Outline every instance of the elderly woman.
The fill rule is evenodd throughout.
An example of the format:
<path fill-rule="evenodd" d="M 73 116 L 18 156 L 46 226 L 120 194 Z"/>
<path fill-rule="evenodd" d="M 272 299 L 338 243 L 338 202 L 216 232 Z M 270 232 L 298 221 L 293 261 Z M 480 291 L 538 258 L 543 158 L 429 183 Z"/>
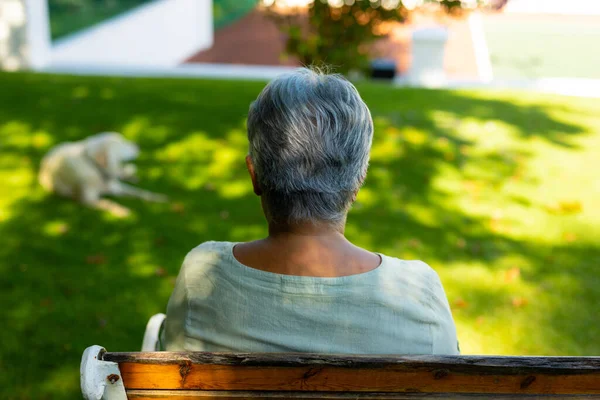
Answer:
<path fill-rule="evenodd" d="M 424 262 L 402 260 L 359 248 L 344 237 L 344 229 L 347 213 L 366 177 L 373 132 L 373 125 L 369 110 L 352 84 L 340 76 L 324 74 L 301 68 L 269 83 L 251 106 L 248 118 L 249 153 L 246 163 L 255 194 L 259 196 L 268 225 L 268 237 L 245 243 L 209 242 L 199 245 L 186 256 L 168 305 L 163 340 L 165 350 L 260 352 L 301 352 L 375 354 L 458 354 L 455 326 L 439 276 Z"/>

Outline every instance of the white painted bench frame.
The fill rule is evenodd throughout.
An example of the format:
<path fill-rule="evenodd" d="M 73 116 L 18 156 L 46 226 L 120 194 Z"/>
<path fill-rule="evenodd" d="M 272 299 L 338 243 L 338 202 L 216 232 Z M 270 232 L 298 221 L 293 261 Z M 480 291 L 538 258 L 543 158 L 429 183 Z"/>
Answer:
<path fill-rule="evenodd" d="M 81 387 L 83 398 L 87 400 L 98 400 L 102 399 L 121 400 L 127 400 L 127 396 L 119 368 L 117 363 L 104 361 L 101 360 L 101 356 L 106 350 L 100 346 L 94 345 L 86 349 L 83 354 L 80 371 Z"/>
<path fill-rule="evenodd" d="M 81 388 L 84 399 L 89 400 L 111 399 L 112 400 L 128 400 L 119 368 L 117 363 L 100 360 L 102 355 L 106 351 L 102 346 L 94 345 L 86 349 L 83 353 L 80 370 L 80 376 Z M 142 347 L 141 351 L 154 351 L 158 350 L 159 336 L 161 328 L 166 316 L 165 314 L 159 313 L 151 317 L 147 324 L 143 339 Z"/>

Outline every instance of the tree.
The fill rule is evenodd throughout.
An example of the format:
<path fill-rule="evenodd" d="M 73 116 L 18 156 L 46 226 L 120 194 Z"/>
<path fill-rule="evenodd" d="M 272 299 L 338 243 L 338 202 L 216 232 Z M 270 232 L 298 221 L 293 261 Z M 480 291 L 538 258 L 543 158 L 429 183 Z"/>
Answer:
<path fill-rule="evenodd" d="M 286 1 L 263 0 L 263 4 L 269 16 L 275 21 L 282 32 L 287 35 L 286 52 L 290 55 L 296 56 L 303 65 L 313 65 L 326 64 L 331 65 L 338 71 L 344 73 L 355 70 L 365 72 L 369 66 L 369 44 L 385 34 L 382 28 L 388 22 L 404 22 L 417 6 L 435 8 L 447 14 L 456 14 L 464 12 L 467 6 L 473 8 L 484 4 L 486 0 L 305 0 L 307 7 L 282 8 L 281 3 Z"/>

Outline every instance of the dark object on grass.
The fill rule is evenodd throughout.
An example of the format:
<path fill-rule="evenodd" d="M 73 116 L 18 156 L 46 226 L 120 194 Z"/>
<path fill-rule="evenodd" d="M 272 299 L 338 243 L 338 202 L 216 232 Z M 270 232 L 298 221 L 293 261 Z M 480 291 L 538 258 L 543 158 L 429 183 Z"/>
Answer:
<path fill-rule="evenodd" d="M 394 79 L 396 72 L 396 63 L 394 60 L 386 59 L 376 59 L 371 62 L 371 77 L 377 79 Z"/>

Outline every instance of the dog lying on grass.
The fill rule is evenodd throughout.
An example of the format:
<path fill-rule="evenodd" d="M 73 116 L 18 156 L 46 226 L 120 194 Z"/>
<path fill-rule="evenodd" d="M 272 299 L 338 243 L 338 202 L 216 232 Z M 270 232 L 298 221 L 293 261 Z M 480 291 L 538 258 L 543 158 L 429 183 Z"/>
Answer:
<path fill-rule="evenodd" d="M 136 197 L 147 201 L 163 202 L 167 200 L 166 196 L 137 188 L 123 182 L 136 180 L 136 167 L 132 164 L 126 164 L 139 156 L 139 149 L 136 144 L 127 140 L 117 132 L 103 132 L 89 137 L 81 141 L 60 144 L 51 149 L 42 160 L 39 175 L 39 181 L 42 187 L 49 191 L 65 197 L 71 198 L 91 207 L 107 210 L 118 216 L 125 216 L 129 214 L 129 210 L 115 203 L 102 199 L 102 196 L 109 195 L 117 197 L 124 196 Z"/>

